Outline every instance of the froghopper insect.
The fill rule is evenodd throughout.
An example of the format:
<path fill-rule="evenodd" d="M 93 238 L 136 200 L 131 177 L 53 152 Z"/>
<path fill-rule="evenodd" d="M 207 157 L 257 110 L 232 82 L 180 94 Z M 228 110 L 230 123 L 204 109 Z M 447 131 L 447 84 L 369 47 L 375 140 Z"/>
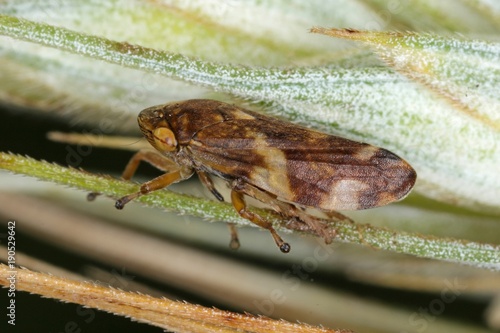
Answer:
<path fill-rule="evenodd" d="M 402 199 L 410 192 L 416 180 L 416 172 L 408 163 L 393 153 L 385 149 L 312 130 L 219 101 L 203 99 L 194 99 L 150 107 L 140 112 L 138 119 L 140 130 L 155 150 L 141 150 L 133 156 L 121 176 L 126 180 L 132 177 L 141 161 L 148 162 L 167 173 L 142 184 L 139 192 L 130 194 L 117 200 L 115 206 L 120 210 L 129 201 L 190 177 L 196 173 L 201 181 L 219 201 L 224 201 L 223 197 L 215 187 L 211 177 L 218 177 L 226 181 L 231 190 L 230 199 L 239 215 L 268 230 L 282 252 L 288 252 L 291 248 L 277 233 L 271 223 L 248 209 L 244 196 L 250 196 L 268 205 L 284 217 L 305 223 L 311 228 L 318 228 L 318 219 L 306 213 L 305 209 L 314 208 L 324 212 L 333 219 L 345 218 L 336 210 L 359 210 L 382 206 Z M 326 230 L 316 230 L 328 243 L 333 235 Z M 233 227 L 233 247 L 239 244 Z"/>

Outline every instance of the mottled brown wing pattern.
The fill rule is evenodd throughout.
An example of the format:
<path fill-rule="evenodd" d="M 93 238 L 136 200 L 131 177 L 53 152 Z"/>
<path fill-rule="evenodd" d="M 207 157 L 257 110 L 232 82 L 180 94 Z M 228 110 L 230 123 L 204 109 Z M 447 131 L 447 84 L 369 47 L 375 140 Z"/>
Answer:
<path fill-rule="evenodd" d="M 196 133 L 189 145 L 190 152 L 201 167 L 226 179 L 240 178 L 257 187 L 275 195 L 282 200 L 296 203 L 303 206 L 319 208 L 325 210 L 356 210 L 381 206 L 403 198 L 413 186 L 416 176 L 414 170 L 404 161 L 394 154 L 384 149 L 317 132 L 271 118 L 248 112 L 246 119 L 229 120 L 206 127 Z"/>
<path fill-rule="evenodd" d="M 416 179 L 416 174 L 409 164 L 392 153 L 384 149 L 317 132 L 218 101 L 196 99 L 150 107 L 142 111 L 138 117 L 139 126 L 146 139 L 157 151 L 140 151 L 133 156 L 122 175 L 123 179 L 131 179 L 141 161 L 148 162 L 167 172 L 142 184 L 139 191 L 127 195 L 117 200 L 115 206 L 120 209 L 132 200 L 189 177 L 196 172 L 203 184 L 220 200 L 224 199 L 214 186 L 211 176 L 217 176 L 229 181 L 231 189 L 230 200 L 239 215 L 257 225 L 268 230 L 282 252 L 288 252 L 291 248 L 278 234 L 270 221 L 250 210 L 245 200 L 246 195 L 268 204 L 275 212 L 288 219 L 287 226 L 294 225 L 301 230 L 309 230 L 325 239 L 329 244 L 337 231 L 323 221 L 306 213 L 301 207 L 312 207 L 324 210 L 331 219 L 346 221 L 350 219 L 335 211 L 365 209 L 384 205 L 402 198 L 411 190 Z M 239 244 L 234 228 L 232 228 L 232 248 Z"/>

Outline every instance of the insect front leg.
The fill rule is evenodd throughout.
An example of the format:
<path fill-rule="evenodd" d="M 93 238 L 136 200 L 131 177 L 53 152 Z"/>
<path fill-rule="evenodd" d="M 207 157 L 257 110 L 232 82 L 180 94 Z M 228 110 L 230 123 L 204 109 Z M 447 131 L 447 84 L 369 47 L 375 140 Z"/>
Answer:
<path fill-rule="evenodd" d="M 125 180 L 130 180 L 135 173 L 141 161 L 145 161 L 158 169 L 166 172 L 169 170 L 174 170 L 179 168 L 176 163 L 167 158 L 163 155 L 156 151 L 147 149 L 143 149 L 134 154 L 129 161 L 126 166 L 122 173 L 121 178 Z M 101 193 L 96 192 L 92 192 L 87 195 L 87 200 L 92 201 Z"/>
<path fill-rule="evenodd" d="M 122 210 L 125 204 L 138 197 L 166 187 L 171 184 L 190 177 L 194 171 L 190 168 L 181 166 L 158 152 L 150 150 L 142 150 L 133 155 L 122 174 L 122 179 L 129 180 L 133 177 L 141 161 L 145 161 L 166 173 L 142 184 L 139 191 L 135 193 L 132 193 L 119 199 L 115 203 L 115 207 Z"/>
<path fill-rule="evenodd" d="M 166 187 L 174 183 L 184 179 L 188 178 L 192 173 L 188 175 L 184 175 L 182 169 L 178 169 L 164 174 L 142 184 L 138 192 L 132 193 L 119 199 L 115 203 L 115 207 L 118 209 L 123 209 L 124 205 L 134 199 L 138 197 L 152 192 Z"/>
<path fill-rule="evenodd" d="M 122 179 L 127 180 L 131 179 L 135 173 L 141 161 L 147 162 L 158 169 L 162 171 L 168 172 L 170 170 L 179 168 L 177 164 L 163 155 L 156 151 L 152 150 L 141 150 L 134 154 L 128 163 L 121 175 Z"/>
<path fill-rule="evenodd" d="M 290 250 L 290 245 L 284 241 L 277 233 L 270 222 L 266 220 L 260 216 L 248 210 L 245 200 L 243 196 L 245 194 L 244 189 L 238 187 L 238 181 L 234 181 L 231 193 L 231 200 L 234 207 L 240 216 L 263 228 L 268 229 L 280 250 L 284 253 L 288 253 Z"/>

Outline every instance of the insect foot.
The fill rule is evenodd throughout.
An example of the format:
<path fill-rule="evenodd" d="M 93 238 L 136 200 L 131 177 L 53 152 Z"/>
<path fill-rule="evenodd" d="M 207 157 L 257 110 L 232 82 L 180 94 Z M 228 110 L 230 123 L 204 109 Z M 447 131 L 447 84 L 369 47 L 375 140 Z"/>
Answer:
<path fill-rule="evenodd" d="M 240 244 L 238 234 L 236 229 L 236 225 L 233 223 L 228 223 L 227 225 L 230 231 L 231 238 L 229 246 L 232 250 L 238 250 L 240 246 Z"/>
<path fill-rule="evenodd" d="M 136 193 L 133 193 L 133 194 L 123 197 L 115 201 L 115 208 L 121 210 L 124 208 L 125 204 L 126 204 L 138 196 Z"/>
<path fill-rule="evenodd" d="M 87 198 L 88 201 L 93 201 L 102 193 L 94 192 L 90 192 L 92 193 L 88 193 Z"/>

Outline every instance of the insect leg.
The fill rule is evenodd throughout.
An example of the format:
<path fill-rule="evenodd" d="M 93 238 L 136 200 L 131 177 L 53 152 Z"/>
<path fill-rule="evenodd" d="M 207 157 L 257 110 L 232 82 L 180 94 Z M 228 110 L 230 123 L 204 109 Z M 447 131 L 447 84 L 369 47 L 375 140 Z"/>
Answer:
<path fill-rule="evenodd" d="M 277 233 L 270 222 L 264 219 L 260 216 L 248 210 L 247 206 L 242 193 L 233 188 L 231 192 L 231 200 L 234 207 L 240 216 L 251 221 L 252 223 L 256 224 L 261 227 L 269 230 L 272 236 L 280 250 L 284 253 L 288 253 L 290 250 L 290 245 L 284 241 Z"/>
<path fill-rule="evenodd" d="M 131 179 L 135 173 L 141 161 L 145 161 L 158 169 L 166 172 L 173 169 L 179 169 L 175 162 L 167 158 L 163 155 L 156 151 L 150 150 L 141 150 L 134 154 L 131 158 L 124 170 L 121 177 L 125 180 Z"/>
<path fill-rule="evenodd" d="M 324 214 L 330 219 L 334 221 L 342 221 L 352 223 L 354 223 L 354 221 L 346 216 L 336 211 L 323 211 Z"/>
<path fill-rule="evenodd" d="M 223 202 L 224 200 L 223 196 L 216 190 L 212 181 L 209 175 L 205 172 L 201 171 L 197 171 L 197 174 L 200 180 L 203 184 L 219 201 Z"/>
<path fill-rule="evenodd" d="M 144 149 L 139 151 L 132 156 L 122 173 L 121 178 L 125 180 L 130 180 L 135 173 L 141 161 L 144 161 L 163 171 L 169 171 L 167 170 L 177 169 L 178 167 L 175 163 L 167 158 L 156 151 Z M 96 192 L 92 192 L 87 195 L 87 200 L 92 201 L 101 193 Z"/>
<path fill-rule="evenodd" d="M 227 223 L 227 225 L 230 231 L 231 240 L 230 241 L 230 245 L 229 245 L 232 250 L 237 250 L 240 246 L 240 244 L 238 234 L 236 227 L 237 226 L 233 223 Z"/>
<path fill-rule="evenodd" d="M 294 230 L 313 231 L 317 236 L 324 237 L 325 243 L 330 244 L 336 235 L 336 230 L 323 220 L 311 215 L 294 205 L 279 200 L 272 194 L 257 188 L 247 183 L 237 181 L 234 186 L 247 195 L 271 206 L 276 211 L 282 215 L 290 219 L 287 225 L 288 227 L 293 226 Z M 337 212 L 331 211 L 326 214 L 334 221 L 352 220 Z"/>
<path fill-rule="evenodd" d="M 201 182 L 219 201 L 223 202 L 224 198 L 216 188 L 215 188 L 211 178 L 206 172 L 200 171 L 196 171 Z M 240 244 L 237 231 L 235 225 L 232 223 L 227 223 L 229 228 L 231 237 L 230 246 L 231 249 L 236 250 L 240 247 Z"/>
<path fill-rule="evenodd" d="M 128 195 L 121 198 L 116 201 L 115 206 L 118 209 L 123 209 L 124 205 L 134 199 L 138 197 L 149 193 L 166 187 L 173 183 L 186 178 L 182 173 L 182 169 L 178 169 L 169 173 L 166 173 L 142 184 L 139 191 Z"/>
<path fill-rule="evenodd" d="M 125 204 L 138 197 L 147 194 L 156 190 L 164 188 L 175 182 L 187 178 L 192 175 L 193 171 L 188 168 L 183 168 L 174 162 L 158 152 L 151 150 L 140 150 L 130 160 L 122 174 L 122 178 L 125 180 L 130 180 L 135 173 L 141 161 L 145 161 L 166 173 L 142 184 L 139 192 L 130 194 L 121 198 L 116 201 L 115 206 L 118 209 L 122 209 Z"/>

